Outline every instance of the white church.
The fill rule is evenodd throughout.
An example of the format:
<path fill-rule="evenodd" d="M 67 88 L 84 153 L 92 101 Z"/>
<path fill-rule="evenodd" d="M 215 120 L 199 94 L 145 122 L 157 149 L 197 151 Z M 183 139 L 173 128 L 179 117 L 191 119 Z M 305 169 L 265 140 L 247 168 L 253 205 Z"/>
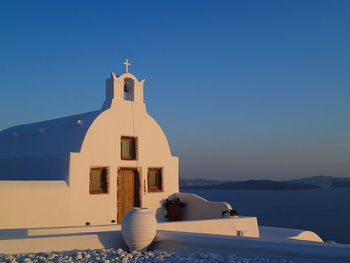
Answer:
<path fill-rule="evenodd" d="M 118 76 L 112 73 L 110 78 L 106 80 L 106 98 L 100 110 L 62 118 L 11 127 L 0 132 L 0 253 L 21 253 L 96 248 L 119 248 L 125 246 L 121 233 L 121 220 L 134 207 L 148 208 L 155 215 L 157 222 L 156 248 L 166 250 L 195 249 L 229 251 L 240 249 L 244 251 L 265 251 L 276 254 L 291 253 L 291 240 L 295 246 L 293 250 L 295 254 L 308 252 L 313 258 L 316 251 L 324 251 L 326 244 L 320 248 L 321 238 L 315 233 L 310 231 L 259 226 L 256 217 L 242 216 L 231 216 L 223 218 L 223 211 L 229 211 L 232 207 L 227 202 L 210 202 L 192 193 L 179 193 L 178 157 L 172 156 L 166 136 L 158 125 L 147 112 L 143 97 L 144 81 L 140 81 L 128 71 L 129 62 L 125 60 L 126 72 Z M 186 204 L 180 221 L 168 221 L 164 214 L 163 199 L 177 197 Z M 331 248 L 330 254 L 338 259 L 339 252 L 338 248 Z M 298 243 L 298 241 L 307 241 L 310 243 Z"/>
<path fill-rule="evenodd" d="M 125 60 L 126 72 L 118 76 L 113 73 L 106 81 L 106 98 L 100 110 L 57 119 L 16 126 L 1 131 L 0 136 L 0 224 L 1 228 L 49 227 L 118 224 L 126 213 L 133 207 L 149 207 L 159 222 L 165 220 L 160 201 L 179 191 L 178 180 L 178 157 L 172 156 L 167 139 L 161 128 L 147 112 L 143 94 L 144 80 L 139 81 L 134 75 L 128 72 L 129 61 Z"/>

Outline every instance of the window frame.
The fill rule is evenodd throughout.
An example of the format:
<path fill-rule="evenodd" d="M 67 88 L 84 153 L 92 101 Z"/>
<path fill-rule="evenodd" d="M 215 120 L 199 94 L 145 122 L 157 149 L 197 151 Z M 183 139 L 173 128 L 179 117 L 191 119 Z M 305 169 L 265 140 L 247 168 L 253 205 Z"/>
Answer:
<path fill-rule="evenodd" d="M 163 168 L 161 167 L 149 167 L 147 171 L 147 187 L 148 193 L 162 192 L 164 191 L 163 180 Z M 159 187 L 151 187 L 150 184 L 150 171 L 152 171 L 155 170 L 160 171 L 160 179 L 158 178 L 156 179 Z M 159 174 L 158 175 L 159 177 Z"/>
<path fill-rule="evenodd" d="M 89 181 L 89 194 L 109 194 L 109 167 L 103 166 L 92 166 L 91 168 L 90 166 Z M 92 183 L 91 185 L 92 179 L 92 170 L 103 170 L 101 171 L 105 170 L 105 174 L 104 187 L 101 188 L 103 189 L 92 189 Z"/>
<path fill-rule="evenodd" d="M 137 160 L 137 142 L 137 137 L 129 136 L 121 136 L 120 143 L 120 156 L 121 160 Z M 123 157 L 123 153 L 122 146 L 123 148 L 122 140 L 124 139 L 131 139 L 131 140 L 133 144 L 133 156 L 129 158 L 130 157 Z"/>

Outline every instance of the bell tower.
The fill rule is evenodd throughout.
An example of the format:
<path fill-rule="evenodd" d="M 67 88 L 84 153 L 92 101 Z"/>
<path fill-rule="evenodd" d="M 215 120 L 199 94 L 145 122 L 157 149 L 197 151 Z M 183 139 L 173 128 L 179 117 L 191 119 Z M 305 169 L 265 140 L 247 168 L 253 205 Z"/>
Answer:
<path fill-rule="evenodd" d="M 102 109 L 107 109 L 111 107 L 115 103 L 144 103 L 143 98 L 143 92 L 144 80 L 139 81 L 134 75 L 128 72 L 130 64 L 127 59 L 123 64 L 125 65 L 125 73 L 121 75 L 117 76 L 112 72 L 110 78 L 106 80 L 106 98 L 103 104 Z"/>

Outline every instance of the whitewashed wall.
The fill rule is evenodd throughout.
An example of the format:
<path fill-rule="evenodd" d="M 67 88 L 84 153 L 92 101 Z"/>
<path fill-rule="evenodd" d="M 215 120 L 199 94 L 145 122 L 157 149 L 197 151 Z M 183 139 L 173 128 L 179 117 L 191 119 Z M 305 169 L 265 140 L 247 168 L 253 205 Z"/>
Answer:
<path fill-rule="evenodd" d="M 69 218 L 69 204 L 70 190 L 65 181 L 2 181 L 0 184 L 0 229 L 13 228 L 38 227 L 63 226 L 67 223 L 67 218 Z"/>
<path fill-rule="evenodd" d="M 161 207 L 161 200 L 178 191 L 178 158 L 172 156 L 167 139 L 159 125 L 147 114 L 145 105 L 143 101 L 143 81 L 138 81 L 132 74 L 126 73 L 117 78 L 114 74 L 107 81 L 106 94 L 106 100 L 103 105 L 104 111 L 96 117 L 88 128 L 81 146 L 80 152 L 69 153 L 69 176 L 66 181 L 53 182 L 49 181 L 0 181 L 0 200 L 7 200 L 0 203 L 0 228 L 17 228 L 63 226 L 80 226 L 88 222 L 92 225 L 110 224 L 112 220 L 117 220 L 117 174 L 119 168 L 128 167 L 136 167 L 140 170 L 141 196 L 141 207 L 148 207 L 157 217 L 158 221 L 165 221 Z M 104 166 L 109 168 L 109 192 L 105 194 L 89 194 L 89 175 L 91 166 Z M 127 161 L 120 158 L 120 142 L 121 136 L 136 136 L 138 141 L 138 160 Z M 163 167 L 163 192 L 147 193 L 147 173 L 148 167 Z M 135 87 L 134 95 L 135 101 L 127 101 L 123 99 L 123 88 L 124 78 L 134 79 Z M 57 144 L 61 140 L 57 137 Z M 36 170 L 27 172 L 35 173 Z"/>

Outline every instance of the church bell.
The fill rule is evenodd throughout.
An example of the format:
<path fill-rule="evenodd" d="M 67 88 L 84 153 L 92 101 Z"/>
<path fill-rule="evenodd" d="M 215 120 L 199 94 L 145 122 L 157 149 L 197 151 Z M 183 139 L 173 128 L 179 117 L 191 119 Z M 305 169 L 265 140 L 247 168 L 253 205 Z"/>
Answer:
<path fill-rule="evenodd" d="M 125 82 L 124 85 L 124 92 L 128 92 L 129 91 L 129 87 L 127 82 Z"/>

